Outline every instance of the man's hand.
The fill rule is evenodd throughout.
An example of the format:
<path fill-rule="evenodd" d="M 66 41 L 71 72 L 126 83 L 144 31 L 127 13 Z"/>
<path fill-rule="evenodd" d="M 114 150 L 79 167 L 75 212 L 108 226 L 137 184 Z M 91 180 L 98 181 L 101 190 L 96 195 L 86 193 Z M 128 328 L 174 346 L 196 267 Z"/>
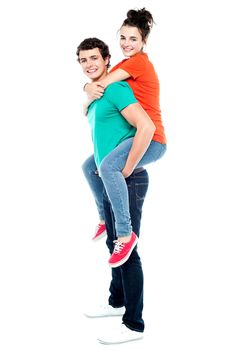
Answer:
<path fill-rule="evenodd" d="M 90 83 L 87 83 L 84 88 L 84 90 L 87 94 L 88 95 L 88 99 L 93 100 L 101 98 L 104 92 L 104 85 L 99 82 L 94 82 Z"/>
<path fill-rule="evenodd" d="M 124 167 L 122 171 L 122 174 L 124 177 L 125 178 L 129 177 L 133 172 L 134 169 L 130 169 L 126 167 Z"/>

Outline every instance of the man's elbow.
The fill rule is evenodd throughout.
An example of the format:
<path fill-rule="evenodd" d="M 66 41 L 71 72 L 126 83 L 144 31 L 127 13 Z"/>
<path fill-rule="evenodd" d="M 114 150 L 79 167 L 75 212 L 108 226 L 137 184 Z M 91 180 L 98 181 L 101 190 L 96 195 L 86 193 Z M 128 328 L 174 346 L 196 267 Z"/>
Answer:
<path fill-rule="evenodd" d="M 151 128 L 151 132 L 154 134 L 156 130 L 156 127 L 154 123 L 152 123 Z"/>
<path fill-rule="evenodd" d="M 144 131 L 145 129 L 145 132 L 149 135 L 153 136 L 156 129 L 156 127 L 152 121 L 146 125 Z"/>
<path fill-rule="evenodd" d="M 142 136 L 144 140 L 146 140 L 151 141 L 153 137 L 155 131 L 155 127 L 152 127 L 149 126 L 142 128 L 140 133 L 141 133 Z"/>

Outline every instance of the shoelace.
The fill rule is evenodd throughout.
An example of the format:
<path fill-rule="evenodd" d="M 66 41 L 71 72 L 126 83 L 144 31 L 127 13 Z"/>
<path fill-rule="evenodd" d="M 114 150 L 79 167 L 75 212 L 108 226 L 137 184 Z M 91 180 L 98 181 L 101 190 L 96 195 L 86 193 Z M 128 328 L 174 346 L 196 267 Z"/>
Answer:
<path fill-rule="evenodd" d="M 119 254 L 124 247 L 125 243 L 122 242 L 118 240 L 116 240 L 112 242 L 115 243 L 114 252 L 115 254 Z"/>

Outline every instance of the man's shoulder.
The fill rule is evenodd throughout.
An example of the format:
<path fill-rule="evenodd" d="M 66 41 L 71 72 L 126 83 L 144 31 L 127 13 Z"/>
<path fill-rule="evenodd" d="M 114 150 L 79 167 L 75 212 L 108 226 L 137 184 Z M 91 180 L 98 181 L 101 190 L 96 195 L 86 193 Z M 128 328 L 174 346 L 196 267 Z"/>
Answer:
<path fill-rule="evenodd" d="M 105 90 L 105 94 L 104 92 L 105 97 L 110 98 L 115 97 L 121 95 L 128 95 L 133 93 L 131 88 L 128 83 L 124 81 L 119 81 L 121 82 L 116 82 L 109 84 Z"/>
<path fill-rule="evenodd" d="M 133 91 L 127 82 L 123 81 L 119 82 L 115 82 L 111 84 L 109 84 L 104 93 L 103 98 L 106 102 L 111 104 L 118 108 L 120 111 L 128 105 L 137 102 L 137 101 L 134 95 Z"/>
<path fill-rule="evenodd" d="M 128 83 L 124 81 L 119 81 L 121 82 L 114 82 L 108 85 L 105 91 L 106 92 L 110 93 L 120 91 L 124 89 L 131 89 Z"/>

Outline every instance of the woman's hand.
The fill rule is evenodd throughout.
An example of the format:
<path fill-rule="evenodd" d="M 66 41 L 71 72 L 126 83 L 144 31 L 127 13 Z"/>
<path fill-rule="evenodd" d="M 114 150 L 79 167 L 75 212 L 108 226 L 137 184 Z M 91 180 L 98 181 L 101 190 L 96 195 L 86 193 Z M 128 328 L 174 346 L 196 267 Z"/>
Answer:
<path fill-rule="evenodd" d="M 87 93 L 88 99 L 93 101 L 93 100 L 101 98 L 104 92 L 104 85 L 99 82 L 93 82 L 91 83 L 87 83 L 84 88 L 84 91 Z"/>

